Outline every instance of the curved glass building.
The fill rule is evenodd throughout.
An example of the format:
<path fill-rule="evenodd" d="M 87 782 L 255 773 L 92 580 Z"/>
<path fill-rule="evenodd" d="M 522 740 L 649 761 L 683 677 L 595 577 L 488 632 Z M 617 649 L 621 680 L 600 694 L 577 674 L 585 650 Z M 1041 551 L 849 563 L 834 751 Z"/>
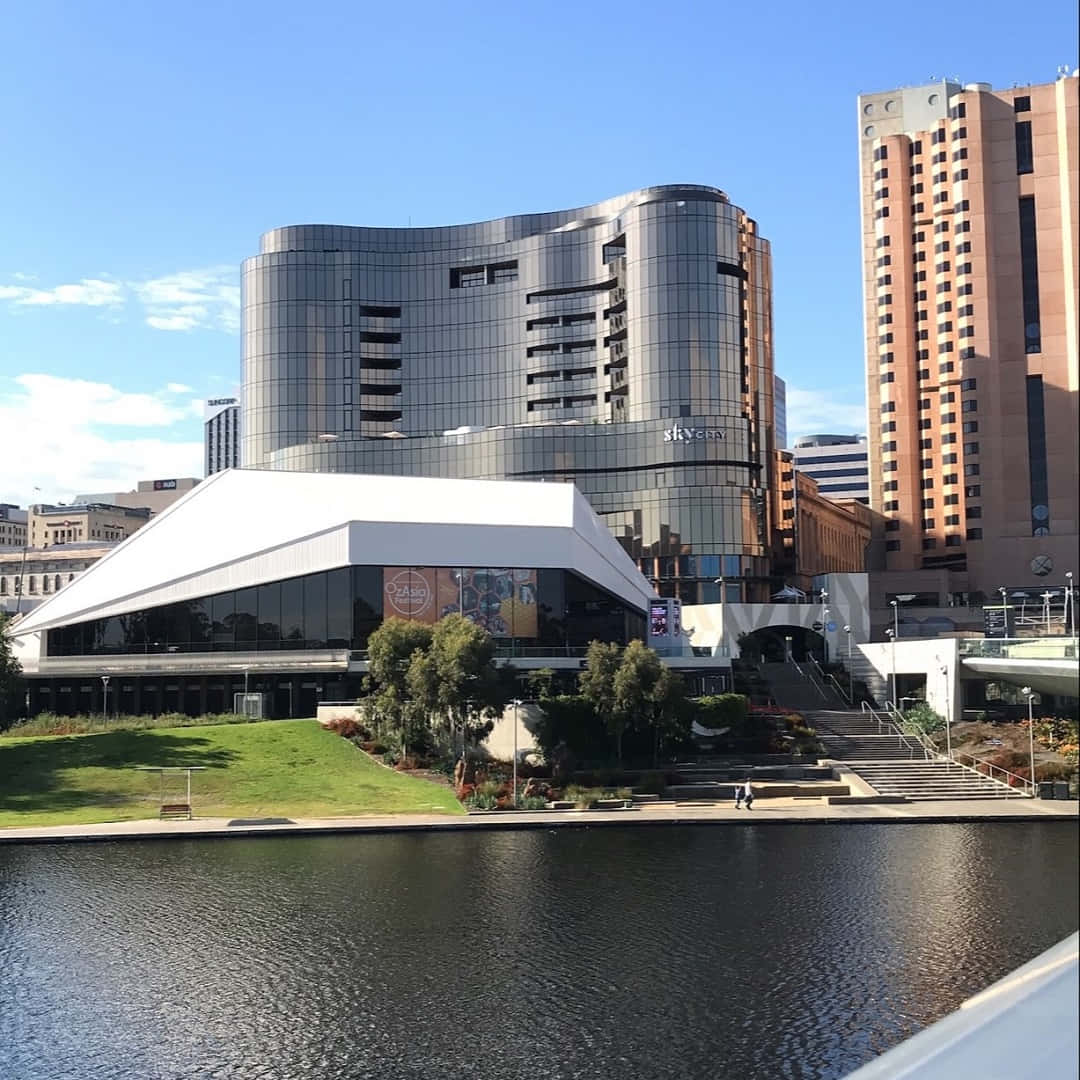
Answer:
<path fill-rule="evenodd" d="M 583 208 L 450 227 L 409 229 L 311 225 L 272 229 L 243 268 L 243 464 L 262 468 L 498 479 L 572 480 L 662 593 L 693 603 L 718 599 L 717 577 L 726 578 L 727 599 L 763 600 L 769 583 L 770 491 L 774 440 L 770 254 L 752 219 L 715 187 L 682 185 L 648 188 Z"/>

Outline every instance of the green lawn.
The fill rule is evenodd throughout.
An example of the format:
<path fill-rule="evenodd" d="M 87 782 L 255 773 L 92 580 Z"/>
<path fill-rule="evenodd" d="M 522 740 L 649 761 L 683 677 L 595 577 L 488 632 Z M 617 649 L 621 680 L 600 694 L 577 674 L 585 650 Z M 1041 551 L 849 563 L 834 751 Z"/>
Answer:
<path fill-rule="evenodd" d="M 68 736 L 0 738 L 0 827 L 104 822 L 158 817 L 160 774 L 137 771 L 136 766 L 203 765 L 207 771 L 192 774 L 192 802 L 196 817 L 300 818 L 399 813 L 463 813 L 450 788 L 393 772 L 375 763 L 346 739 L 321 729 L 313 719 L 190 728 L 166 728 Z"/>

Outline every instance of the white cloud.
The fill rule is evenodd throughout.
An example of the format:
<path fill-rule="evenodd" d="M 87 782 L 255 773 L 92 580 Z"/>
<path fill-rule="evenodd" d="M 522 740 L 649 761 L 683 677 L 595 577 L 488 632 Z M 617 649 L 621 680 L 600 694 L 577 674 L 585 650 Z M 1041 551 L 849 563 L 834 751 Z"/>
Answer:
<path fill-rule="evenodd" d="M 185 384 L 179 383 L 171 383 L 166 384 L 166 391 L 173 394 L 189 394 L 194 392 L 193 388 Z"/>
<path fill-rule="evenodd" d="M 240 329 L 240 293 L 238 268 L 230 265 L 219 265 L 206 268 L 180 272 L 141 281 L 118 282 L 99 278 L 85 278 L 74 284 L 62 284 L 46 288 L 25 284 L 35 280 L 33 275 L 19 273 L 12 275 L 20 284 L 0 284 L 0 300 L 17 307 L 78 306 L 119 309 L 133 302 L 142 306 L 145 323 L 155 329 L 174 332 L 207 329 L 235 333 Z"/>
<path fill-rule="evenodd" d="M 68 501 L 78 494 L 132 490 L 138 480 L 162 477 L 202 476 L 203 448 L 191 401 L 170 401 L 168 389 L 155 393 L 128 392 L 107 384 L 40 374 L 24 374 L 11 379 L 0 379 L 0 428 L 4 433 L 5 453 L 0 454 L 0 500 L 24 505 L 37 501 Z M 173 442 L 160 436 L 168 429 L 189 437 Z M 124 429 L 143 428 L 134 434 Z"/>
<path fill-rule="evenodd" d="M 183 331 L 199 328 L 213 328 L 236 333 L 240 325 L 240 291 L 237 268 L 228 264 L 198 270 L 181 272 L 132 284 L 132 290 L 145 307 L 147 324 L 160 330 Z"/>
<path fill-rule="evenodd" d="M 812 434 L 833 433 L 865 433 L 867 429 L 866 407 L 862 400 L 851 401 L 852 391 L 848 388 L 841 390 L 807 390 L 789 386 L 786 392 L 787 426 L 789 446 L 798 437 Z"/>
<path fill-rule="evenodd" d="M 73 305 L 95 307 L 106 307 L 122 305 L 125 301 L 125 288 L 118 283 L 97 279 L 84 279 L 77 284 L 65 284 L 46 289 L 36 288 L 23 285 L 11 286 L 0 286 L 0 297 L 20 306 Z M 27 279 L 22 275 L 21 280 Z"/>

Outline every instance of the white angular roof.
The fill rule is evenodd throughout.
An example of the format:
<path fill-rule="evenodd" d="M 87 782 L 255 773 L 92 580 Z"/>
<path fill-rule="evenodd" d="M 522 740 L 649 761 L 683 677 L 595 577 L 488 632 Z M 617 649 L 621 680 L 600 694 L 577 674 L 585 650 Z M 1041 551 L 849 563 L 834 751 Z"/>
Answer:
<path fill-rule="evenodd" d="M 221 472 L 204 481 L 21 620 L 18 632 L 24 634 L 347 565 L 568 568 L 640 610 L 645 608 L 653 594 L 651 586 L 572 483 L 469 480 L 238 469 Z"/>

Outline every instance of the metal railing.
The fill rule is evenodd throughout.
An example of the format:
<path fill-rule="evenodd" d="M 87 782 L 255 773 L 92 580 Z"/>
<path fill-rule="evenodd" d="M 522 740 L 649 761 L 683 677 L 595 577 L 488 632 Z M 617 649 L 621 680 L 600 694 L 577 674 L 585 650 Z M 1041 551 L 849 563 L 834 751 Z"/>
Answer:
<path fill-rule="evenodd" d="M 878 735 L 887 734 L 882 730 L 883 726 L 891 726 L 895 728 L 891 721 L 883 719 L 876 710 L 865 701 L 860 704 L 860 710 L 864 715 L 869 714 L 873 720 L 878 724 Z"/>
<path fill-rule="evenodd" d="M 1049 636 L 1045 637 L 960 639 L 958 647 L 960 658 L 1056 659 L 1075 659 L 1080 653 L 1077 636 Z"/>
<path fill-rule="evenodd" d="M 1006 785 L 1011 788 L 1019 787 L 1026 792 L 1029 797 L 1035 798 L 1037 791 L 1036 783 L 993 764 L 987 760 L 962 751 L 954 751 L 953 761 L 962 768 L 967 768 Z M 966 758 L 974 763 L 969 766 L 956 758 Z M 999 774 L 1009 779 L 999 780 L 995 774 Z M 984 767 L 987 771 L 983 772 Z"/>
<path fill-rule="evenodd" d="M 853 699 L 842 687 L 832 673 L 825 672 L 816 658 L 811 655 L 812 664 L 817 670 L 822 679 L 823 683 L 831 683 L 842 701 L 848 705 L 853 707 Z"/>

